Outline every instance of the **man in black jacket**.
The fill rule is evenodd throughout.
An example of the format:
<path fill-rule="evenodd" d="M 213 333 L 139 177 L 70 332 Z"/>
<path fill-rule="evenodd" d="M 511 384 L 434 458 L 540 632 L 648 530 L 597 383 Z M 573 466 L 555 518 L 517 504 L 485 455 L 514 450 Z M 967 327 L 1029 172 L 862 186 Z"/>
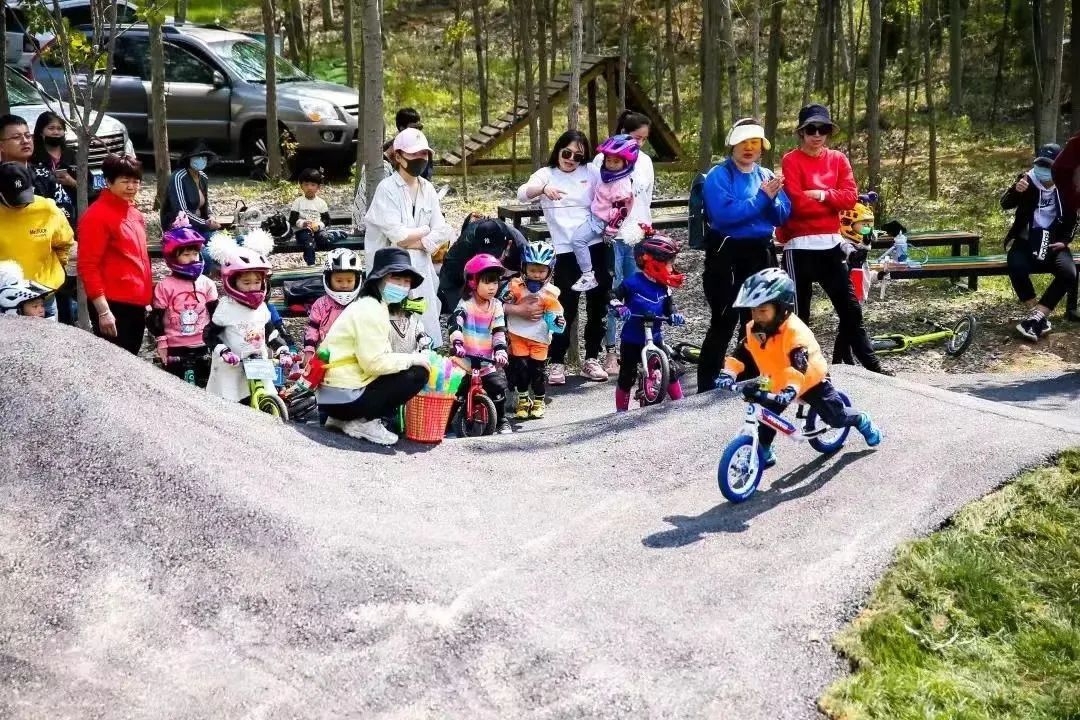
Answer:
<path fill-rule="evenodd" d="M 452 312 L 460 299 L 465 282 L 464 265 L 478 254 L 488 254 L 501 259 L 503 266 L 514 272 L 519 270 L 521 254 L 526 243 L 524 236 L 515 228 L 502 221 L 473 214 L 466 218 L 457 241 L 450 246 L 440 271 L 439 294 L 445 313 Z"/>

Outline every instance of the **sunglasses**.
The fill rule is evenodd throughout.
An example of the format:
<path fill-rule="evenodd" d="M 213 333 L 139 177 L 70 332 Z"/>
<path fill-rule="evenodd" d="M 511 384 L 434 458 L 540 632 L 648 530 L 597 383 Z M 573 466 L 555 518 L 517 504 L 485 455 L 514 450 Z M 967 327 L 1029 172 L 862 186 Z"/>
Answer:
<path fill-rule="evenodd" d="M 831 134 L 833 130 L 832 125 L 822 124 L 809 124 L 802 129 L 805 135 L 818 135 L 827 136 Z"/>
<path fill-rule="evenodd" d="M 560 152 L 560 158 L 564 160 L 571 160 L 579 164 L 583 163 L 586 159 L 584 154 L 580 153 L 575 153 L 569 148 L 563 148 Z"/>

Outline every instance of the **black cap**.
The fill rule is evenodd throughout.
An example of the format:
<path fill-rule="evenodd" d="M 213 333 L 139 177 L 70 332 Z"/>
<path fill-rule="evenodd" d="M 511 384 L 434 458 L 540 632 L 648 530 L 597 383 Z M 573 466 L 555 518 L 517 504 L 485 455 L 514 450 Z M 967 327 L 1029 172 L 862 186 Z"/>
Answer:
<path fill-rule="evenodd" d="M 413 268 L 408 251 L 395 247 L 386 247 L 376 251 L 372 259 L 372 264 L 365 282 L 365 286 L 371 285 L 389 274 L 406 274 L 410 276 L 412 288 L 416 288 L 424 282 L 424 277 Z"/>
<path fill-rule="evenodd" d="M 801 130 L 810 124 L 816 124 L 835 126 L 831 119 L 830 113 L 827 107 L 819 104 L 810 104 L 803 107 L 799 112 L 797 130 Z"/>
<path fill-rule="evenodd" d="M 1037 150 L 1034 163 L 1036 165 L 1051 166 L 1062 150 L 1061 146 L 1055 143 L 1049 143 L 1043 145 Z"/>
<path fill-rule="evenodd" d="M 9 207 L 19 207 L 27 205 L 33 201 L 34 195 L 33 179 L 29 167 L 24 164 L 15 162 L 0 163 L 0 202 Z"/>

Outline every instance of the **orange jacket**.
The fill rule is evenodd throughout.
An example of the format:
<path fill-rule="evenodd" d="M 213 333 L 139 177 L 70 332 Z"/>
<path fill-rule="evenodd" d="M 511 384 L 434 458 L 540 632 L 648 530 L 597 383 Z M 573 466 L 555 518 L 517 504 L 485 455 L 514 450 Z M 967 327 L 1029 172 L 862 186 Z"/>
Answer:
<path fill-rule="evenodd" d="M 770 381 L 770 392 L 779 392 L 789 386 L 795 389 L 797 397 L 823 381 L 827 373 L 828 366 L 812 331 L 793 313 L 785 320 L 776 333 L 763 342 L 752 333 L 753 322 L 747 324 L 746 338 L 736 349 L 735 353 L 725 359 L 725 369 L 739 377 L 745 370 L 751 374 L 767 377 Z"/>

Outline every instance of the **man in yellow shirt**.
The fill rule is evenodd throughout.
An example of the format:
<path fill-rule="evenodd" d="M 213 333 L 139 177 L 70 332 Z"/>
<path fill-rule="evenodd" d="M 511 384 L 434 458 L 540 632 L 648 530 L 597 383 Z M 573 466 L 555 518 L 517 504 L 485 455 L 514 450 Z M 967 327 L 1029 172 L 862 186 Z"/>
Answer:
<path fill-rule="evenodd" d="M 0 261 L 9 260 L 19 263 L 26 279 L 55 290 L 60 288 L 65 280 L 65 266 L 74 243 L 74 237 L 68 220 L 53 200 L 35 196 L 31 171 L 25 165 L 15 162 L 5 162 L 0 165 Z M 56 318 L 56 302 L 53 296 L 46 303 L 46 317 Z"/>

